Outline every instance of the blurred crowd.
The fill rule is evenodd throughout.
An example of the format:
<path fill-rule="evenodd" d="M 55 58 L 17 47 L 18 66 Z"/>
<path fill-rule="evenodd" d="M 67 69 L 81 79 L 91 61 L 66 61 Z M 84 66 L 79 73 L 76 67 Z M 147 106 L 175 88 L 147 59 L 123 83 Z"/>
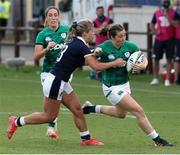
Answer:
<path fill-rule="evenodd" d="M 160 61 L 163 57 L 165 53 L 166 59 L 166 73 L 163 79 L 164 81 L 164 85 L 166 86 L 170 86 L 171 82 L 175 82 L 180 85 L 180 1 L 178 0 L 174 0 L 173 3 L 169 0 L 162 0 L 161 6 L 155 11 L 151 22 L 151 29 L 155 36 L 154 46 L 153 51 L 153 78 L 150 84 L 152 85 L 156 85 L 160 82 L 158 77 L 159 75 Z M 173 67 L 175 72 L 172 74 L 174 74 L 173 79 L 171 73 Z"/>

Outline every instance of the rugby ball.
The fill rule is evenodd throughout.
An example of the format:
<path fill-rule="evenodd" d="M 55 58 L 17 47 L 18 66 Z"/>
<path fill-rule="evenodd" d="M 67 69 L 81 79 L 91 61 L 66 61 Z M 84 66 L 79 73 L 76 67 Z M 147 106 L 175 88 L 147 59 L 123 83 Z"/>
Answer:
<path fill-rule="evenodd" d="M 142 51 L 137 51 L 133 53 L 132 53 L 128 59 L 126 64 L 126 68 L 128 72 L 131 72 L 132 68 L 133 65 L 137 63 L 143 62 L 144 60 L 144 55 Z"/>

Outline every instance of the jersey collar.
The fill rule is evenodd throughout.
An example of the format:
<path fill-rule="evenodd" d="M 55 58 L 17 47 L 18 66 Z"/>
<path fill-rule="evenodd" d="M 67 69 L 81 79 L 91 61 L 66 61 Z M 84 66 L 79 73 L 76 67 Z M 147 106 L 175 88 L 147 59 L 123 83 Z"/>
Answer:
<path fill-rule="evenodd" d="M 83 41 L 85 45 L 87 45 L 88 47 L 88 45 L 82 37 L 78 36 L 77 37 L 78 39 Z"/>

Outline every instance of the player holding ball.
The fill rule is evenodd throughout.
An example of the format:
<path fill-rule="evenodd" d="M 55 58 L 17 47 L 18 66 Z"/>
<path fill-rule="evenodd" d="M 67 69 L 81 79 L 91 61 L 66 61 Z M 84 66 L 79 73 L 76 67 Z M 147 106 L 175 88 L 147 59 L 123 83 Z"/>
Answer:
<path fill-rule="evenodd" d="M 147 135 L 153 140 L 156 146 L 175 146 L 164 139 L 162 139 L 152 126 L 147 117 L 143 109 L 135 99 L 131 96 L 131 92 L 128 74 L 127 68 L 125 64 L 124 66 L 120 67 L 113 68 L 107 69 L 102 72 L 102 80 L 103 84 L 102 87 L 104 95 L 107 99 L 113 106 L 99 105 L 93 105 L 88 101 L 82 106 L 84 114 L 95 113 L 100 113 L 111 116 L 119 118 L 125 118 L 128 112 L 135 116 L 138 125 L 143 131 Z M 118 58 L 120 58 L 127 62 L 131 54 L 132 54 L 140 50 L 139 49 L 136 44 L 126 40 L 126 33 L 124 28 L 121 25 L 117 24 L 112 26 L 109 30 L 109 36 L 110 40 L 106 41 L 98 46 L 95 50 L 95 54 L 99 61 L 104 62 L 110 62 Z M 146 69 L 148 62 L 146 57 L 143 62 L 135 63 L 132 67 L 132 72 L 138 72 L 142 70 Z"/>

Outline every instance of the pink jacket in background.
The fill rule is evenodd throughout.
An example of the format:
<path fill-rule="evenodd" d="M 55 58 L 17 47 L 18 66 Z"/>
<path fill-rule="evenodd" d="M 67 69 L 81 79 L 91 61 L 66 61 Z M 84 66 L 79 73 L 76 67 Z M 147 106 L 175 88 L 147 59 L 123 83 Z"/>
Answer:
<path fill-rule="evenodd" d="M 174 28 L 170 23 L 167 18 L 163 15 L 163 13 L 161 9 L 159 9 L 155 12 L 156 20 L 157 21 L 155 27 L 157 30 L 158 32 L 159 30 L 160 34 L 157 34 L 156 37 L 157 40 L 163 41 L 171 39 L 174 35 Z M 170 9 L 168 13 L 171 18 L 173 19 L 175 14 L 175 11 L 172 9 Z"/>

